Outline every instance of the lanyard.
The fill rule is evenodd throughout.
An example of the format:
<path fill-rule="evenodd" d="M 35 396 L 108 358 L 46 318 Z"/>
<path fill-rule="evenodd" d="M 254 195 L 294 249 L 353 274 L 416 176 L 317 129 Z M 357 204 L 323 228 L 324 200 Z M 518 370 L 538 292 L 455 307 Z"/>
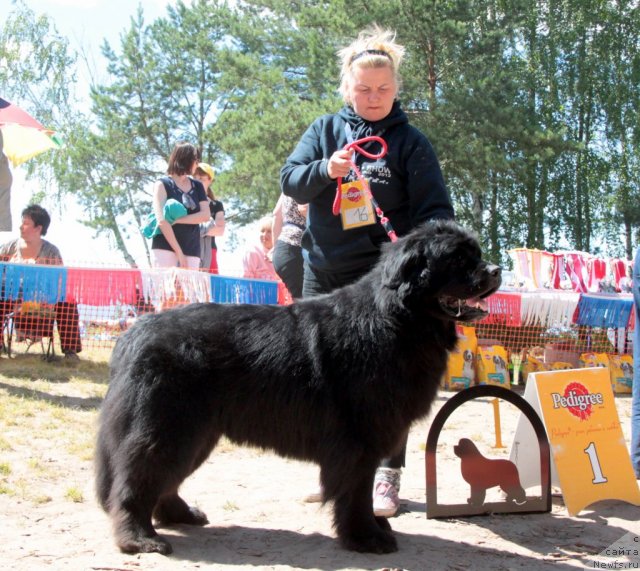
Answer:
<path fill-rule="evenodd" d="M 344 148 L 346 150 L 353 150 L 360 153 L 366 157 L 372 159 L 379 159 L 386 155 L 387 151 L 387 144 L 381 137 L 375 136 L 365 137 L 354 141 L 352 135 L 350 125 L 346 123 L 345 131 L 348 141 Z M 389 220 L 384 214 L 382 210 L 372 194 L 367 180 L 363 176 L 354 160 L 350 160 L 351 167 L 362 184 L 363 190 L 370 201 L 384 229 L 392 242 L 397 241 L 397 236 Z M 337 189 L 332 211 L 334 215 L 338 215 L 340 212 L 342 193 L 342 177 L 339 177 Z M 382 146 L 381 151 L 377 154 L 370 153 L 364 150 L 360 145 L 373 141 L 377 142 Z"/>
<path fill-rule="evenodd" d="M 345 123 L 345 132 L 348 144 L 352 144 L 354 141 L 352 133 L 352 129 L 349 123 Z"/>

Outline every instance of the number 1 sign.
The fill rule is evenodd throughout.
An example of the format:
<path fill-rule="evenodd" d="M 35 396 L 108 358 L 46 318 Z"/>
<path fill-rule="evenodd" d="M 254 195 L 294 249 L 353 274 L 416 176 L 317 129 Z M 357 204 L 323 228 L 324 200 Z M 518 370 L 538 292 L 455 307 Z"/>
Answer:
<path fill-rule="evenodd" d="M 617 499 L 640 505 L 640 492 L 634 474 L 617 413 L 608 370 L 600 367 L 531 373 L 528 378 L 525 398 L 541 416 L 546 429 L 552 452 L 552 482 L 560 486 L 568 512 L 573 516 L 592 503 L 607 499 Z M 512 458 L 521 471 L 523 484 L 526 488 L 526 472 L 532 469 L 526 465 L 530 460 L 526 454 L 528 437 L 518 426 L 512 451 Z M 514 460 L 514 450 L 518 451 Z"/>

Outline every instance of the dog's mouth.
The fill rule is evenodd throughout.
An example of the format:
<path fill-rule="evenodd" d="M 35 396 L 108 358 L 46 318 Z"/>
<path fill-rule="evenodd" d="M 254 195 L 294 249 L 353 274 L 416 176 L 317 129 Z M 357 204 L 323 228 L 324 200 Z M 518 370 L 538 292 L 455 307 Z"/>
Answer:
<path fill-rule="evenodd" d="M 468 321 L 481 319 L 488 315 L 488 304 L 485 297 L 473 297 L 465 299 L 446 295 L 439 298 L 440 305 L 443 311 L 457 321 Z"/>
<path fill-rule="evenodd" d="M 439 305 L 442 312 L 455 321 L 476 321 L 484 318 L 489 314 L 487 299 L 498 290 L 501 284 L 501 270 L 497 265 L 485 264 L 480 271 L 473 273 L 472 279 L 468 280 L 469 285 L 463 286 L 459 283 L 450 285 L 442 290 L 443 292 L 438 298 Z"/>

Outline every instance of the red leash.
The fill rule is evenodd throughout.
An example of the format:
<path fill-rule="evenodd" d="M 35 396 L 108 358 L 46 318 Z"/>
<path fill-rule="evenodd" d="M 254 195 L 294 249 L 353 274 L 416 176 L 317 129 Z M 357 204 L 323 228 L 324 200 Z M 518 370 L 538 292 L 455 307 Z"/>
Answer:
<path fill-rule="evenodd" d="M 387 144 L 383 138 L 376 136 L 369 136 L 357 140 L 344 146 L 344 150 L 354 150 L 362 154 L 367 158 L 376 160 L 385 156 L 387 152 Z M 364 191 L 371 202 L 380 221 L 392 242 L 397 241 L 397 236 L 389 220 L 384 214 L 371 192 L 368 182 L 362 175 L 355 162 L 352 159 L 350 162 L 352 170 L 356 173 L 357 179 L 361 181 Z M 334 201 L 332 210 L 334 215 L 338 215 L 340 212 L 342 192 L 342 177 L 339 177 L 336 195 Z M 382 148 L 378 154 L 373 154 L 364 150 L 360 145 L 373 141 L 378 142 Z"/>

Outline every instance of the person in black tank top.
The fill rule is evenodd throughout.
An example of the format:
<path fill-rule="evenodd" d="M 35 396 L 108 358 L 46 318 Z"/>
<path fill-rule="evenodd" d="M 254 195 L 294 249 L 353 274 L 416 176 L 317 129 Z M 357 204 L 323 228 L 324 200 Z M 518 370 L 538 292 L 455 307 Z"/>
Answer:
<path fill-rule="evenodd" d="M 153 208 L 161 233 L 152 239 L 152 262 L 154 267 L 180 267 L 198 270 L 200 263 L 200 251 L 199 224 L 209 219 L 209 211 L 208 200 L 202 183 L 191 178 L 199 160 L 197 148 L 188 143 L 178 143 L 174 148 L 168 161 L 167 176 L 159 179 L 154 186 Z M 187 214 L 177 219 L 172 225 L 165 218 L 164 210 L 169 200 L 174 200 L 186 208 Z"/>

